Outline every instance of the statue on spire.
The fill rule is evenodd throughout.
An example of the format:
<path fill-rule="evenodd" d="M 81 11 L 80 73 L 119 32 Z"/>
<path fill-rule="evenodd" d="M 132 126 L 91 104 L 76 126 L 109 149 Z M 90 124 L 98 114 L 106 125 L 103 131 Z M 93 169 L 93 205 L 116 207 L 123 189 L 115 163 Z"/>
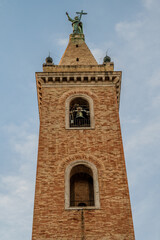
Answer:
<path fill-rule="evenodd" d="M 74 19 L 70 18 L 68 12 L 66 12 L 66 14 L 68 18 L 68 20 L 72 22 L 73 32 L 73 34 L 83 34 L 83 25 L 81 21 L 81 19 L 82 15 L 86 15 L 88 13 L 84 13 L 83 10 L 81 12 L 77 12 L 75 13 L 79 15 L 78 17 L 77 15 Z"/>

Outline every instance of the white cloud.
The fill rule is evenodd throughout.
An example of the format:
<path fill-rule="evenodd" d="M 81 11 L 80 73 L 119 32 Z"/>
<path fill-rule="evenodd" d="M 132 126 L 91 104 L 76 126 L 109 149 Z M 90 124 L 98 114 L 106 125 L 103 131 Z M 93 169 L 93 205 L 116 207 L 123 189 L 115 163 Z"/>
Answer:
<path fill-rule="evenodd" d="M 35 154 L 35 149 L 37 149 L 37 136 L 33 134 L 28 134 L 30 135 L 26 135 L 24 139 L 20 138 L 22 139 L 17 140 L 17 142 L 12 142 L 14 148 L 17 153 L 19 153 L 24 156 L 28 158 L 28 159 L 30 158 L 32 159 Z"/>
<path fill-rule="evenodd" d="M 10 170 L 8 175 L 4 174 L 4 173 L 0 175 L 0 213 L 0 223 L 5 226 L 1 231 L 0 229 L 1 240 L 19 239 L 23 239 L 25 234 L 31 235 L 32 221 L 32 217 L 34 194 L 34 189 L 36 166 L 36 159 L 38 140 L 37 135 L 31 132 L 32 123 L 28 121 L 28 122 L 18 126 L 12 124 L 4 127 L 4 130 L 8 139 L 8 145 L 12 150 L 12 161 L 16 167 L 12 173 Z M 6 226 L 10 231 L 5 231 Z"/>
<path fill-rule="evenodd" d="M 160 197 L 158 185 L 152 188 L 152 190 L 146 191 L 144 198 L 139 200 L 134 210 L 134 216 L 136 220 L 135 223 L 135 229 L 138 230 L 134 233 L 138 236 L 139 236 L 139 239 L 144 239 L 144 235 L 146 235 L 145 238 L 145 240 L 155 239 L 158 240 L 160 236 L 159 225 L 159 217 L 157 211 L 157 210 L 159 206 Z M 144 228 L 144 223 L 146 223 L 147 221 L 147 228 Z M 138 229 L 143 229 L 143 231 L 139 231 Z M 157 199 L 156 203 L 155 200 L 155 199 Z"/>
<path fill-rule="evenodd" d="M 0 230 L 1 238 L 3 240 L 8 240 L 12 238 L 17 239 L 22 238 L 19 236 L 23 236 L 23 231 L 27 232 L 31 232 L 32 217 L 33 201 L 33 195 L 34 191 L 33 187 L 29 181 L 29 180 L 23 178 L 23 176 L 1 176 L 0 179 L 1 183 L 4 187 L 1 187 L 0 202 L 0 220 L 1 226 L 5 225 L 5 228 Z M 6 226 L 9 230 L 10 231 L 5 231 Z"/>
<path fill-rule="evenodd" d="M 159 109 L 160 105 L 160 95 L 156 96 L 152 99 L 152 107 L 157 108 Z"/>
<path fill-rule="evenodd" d="M 117 35 L 122 42 L 122 46 L 118 51 L 120 54 L 123 50 L 123 54 L 122 57 L 128 59 L 128 57 L 133 60 L 132 61 L 135 67 L 135 65 L 139 62 L 140 65 L 144 64 L 148 64 L 150 71 L 152 71 L 156 68 L 157 64 L 156 62 L 159 58 L 159 41 L 160 35 L 159 26 L 157 23 L 159 20 L 159 14 L 155 12 L 143 12 L 143 14 L 136 15 L 138 16 L 132 21 L 128 21 L 120 22 L 115 25 L 115 30 L 117 34 Z M 159 3 L 159 7 L 160 9 L 160 5 Z M 143 70 L 142 73 L 144 72 Z"/>
<path fill-rule="evenodd" d="M 125 151 L 128 174 L 129 184 L 131 192 L 131 198 L 134 224 L 135 228 L 136 239 L 143 239 L 148 240 L 153 239 L 158 240 L 159 224 L 160 220 L 159 215 L 159 203 L 160 199 L 159 186 L 159 174 L 160 168 L 159 153 L 160 131 L 160 118 L 147 123 L 144 119 L 141 119 L 141 123 L 137 124 L 137 131 L 133 132 L 127 136 L 124 146 Z"/>
<path fill-rule="evenodd" d="M 160 120 L 157 120 L 159 121 L 149 123 L 136 133 L 127 140 L 125 147 L 126 152 L 134 151 L 134 152 L 140 148 L 141 148 L 148 145 L 152 144 L 152 147 L 154 143 L 159 143 L 160 141 Z"/>
<path fill-rule="evenodd" d="M 144 25 L 144 22 L 140 20 L 132 22 L 120 22 L 116 24 L 115 29 L 119 36 L 120 35 L 124 40 L 129 41 L 134 40 L 138 37 L 139 31 Z"/>
<path fill-rule="evenodd" d="M 102 63 L 103 61 L 104 56 L 105 58 L 105 53 L 102 49 L 98 48 L 92 48 L 91 51 L 93 55 L 97 61 L 98 63 Z"/>
<path fill-rule="evenodd" d="M 38 138 L 37 134 L 32 134 L 34 133 L 30 132 L 30 129 L 32 122 L 26 122 L 19 126 L 17 126 L 12 124 L 3 127 L 4 131 L 6 131 L 8 135 L 8 139 L 11 147 L 15 153 L 20 154 L 19 157 L 24 157 L 22 158 L 27 159 L 30 161 L 34 158 L 37 151 L 38 139 Z"/>
<path fill-rule="evenodd" d="M 133 214 L 135 225 L 136 239 L 143 239 L 147 240 L 154 239 L 158 240 L 157 232 L 158 232 L 157 222 L 160 222 L 159 214 L 157 212 L 157 207 L 160 200 L 160 195 L 156 193 L 158 192 L 157 183 L 159 180 L 160 163 L 159 158 L 160 126 L 160 110 L 159 112 L 160 100 L 159 90 L 160 82 L 159 59 L 160 46 L 159 44 L 160 32 L 158 23 L 159 17 L 157 10 L 153 11 L 157 3 L 153 0 L 154 4 L 149 1 L 146 6 L 148 6 L 147 11 L 137 15 L 133 21 L 126 21 L 118 23 L 115 28 L 117 35 L 122 46 L 116 53 L 117 59 L 121 59 L 121 65 L 124 67 L 122 83 L 123 96 L 122 99 L 128 100 L 126 105 L 124 102 L 126 108 L 123 113 L 123 119 L 125 137 L 124 139 L 124 150 L 126 158 L 126 162 L 133 209 Z M 137 119 L 137 122 L 132 121 L 132 119 Z M 121 108 L 123 108 L 123 102 L 121 102 Z"/>
<path fill-rule="evenodd" d="M 151 87 L 156 87 L 160 86 L 160 69 L 155 69 L 157 70 L 153 72 L 152 75 L 149 80 L 149 83 Z"/>
<path fill-rule="evenodd" d="M 155 1 L 153 0 L 142 0 L 143 3 L 146 8 L 150 9 L 153 4 Z"/>
<path fill-rule="evenodd" d="M 68 38 L 61 38 L 57 40 L 57 44 L 60 46 L 66 47 L 68 43 Z"/>
<path fill-rule="evenodd" d="M 138 193 L 138 189 L 142 186 L 142 190 L 139 194 L 143 195 L 142 199 L 143 198 L 146 192 L 142 192 L 147 188 L 145 186 L 143 190 L 144 185 L 149 184 L 147 183 L 152 184 L 156 175 L 159 174 L 160 167 L 159 156 L 158 149 L 159 151 L 160 133 L 160 118 L 155 120 L 154 120 L 144 126 L 142 125 L 146 122 L 141 122 L 141 124 L 137 125 L 137 131 L 133 131 L 131 135 L 131 133 L 126 137 L 124 146 L 124 150 L 126 158 L 126 162 L 128 167 L 129 177 L 129 182 L 130 186 L 134 192 L 135 195 L 137 190 Z M 151 190 L 149 185 L 148 187 L 149 191 Z M 155 187 L 156 186 L 153 186 L 153 192 Z"/>
<path fill-rule="evenodd" d="M 122 121 L 124 125 L 127 124 L 139 124 L 140 122 L 140 118 L 139 120 L 138 116 L 134 116 L 134 118 L 132 117 L 131 119 L 131 116 L 128 116 L 123 118 L 123 115 L 121 118 L 121 123 Z"/>
<path fill-rule="evenodd" d="M 157 11 L 158 10 L 159 12 L 160 9 L 157 7 L 160 7 L 160 5 L 159 0 L 142 0 L 143 5 L 144 3 L 145 8 L 149 9 L 147 10 L 152 10 Z"/>

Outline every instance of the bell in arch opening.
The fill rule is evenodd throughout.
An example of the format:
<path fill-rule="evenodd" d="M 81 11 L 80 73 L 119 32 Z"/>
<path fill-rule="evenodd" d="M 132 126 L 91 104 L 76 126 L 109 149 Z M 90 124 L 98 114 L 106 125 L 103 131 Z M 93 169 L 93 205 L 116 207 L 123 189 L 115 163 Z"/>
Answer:
<path fill-rule="evenodd" d="M 73 99 L 70 104 L 70 113 L 69 115 L 70 127 L 90 127 L 90 115 L 89 104 L 87 100 L 83 98 L 78 97 L 78 98 Z"/>

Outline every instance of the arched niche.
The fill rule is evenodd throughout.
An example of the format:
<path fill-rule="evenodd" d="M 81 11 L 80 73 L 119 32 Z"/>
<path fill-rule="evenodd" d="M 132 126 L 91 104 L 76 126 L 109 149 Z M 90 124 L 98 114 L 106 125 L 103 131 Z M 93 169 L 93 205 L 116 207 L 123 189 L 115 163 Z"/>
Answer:
<path fill-rule="evenodd" d="M 94 116 L 93 99 L 87 95 L 85 94 L 75 94 L 73 95 L 72 95 L 67 98 L 65 108 L 66 108 L 65 121 L 66 129 L 93 129 L 94 127 Z"/>
<path fill-rule="evenodd" d="M 86 161 L 82 160 L 78 160 L 71 163 L 67 166 L 65 173 L 65 208 L 68 209 L 77 209 L 81 208 L 94 209 L 99 209 L 100 207 L 99 197 L 98 176 L 97 169 L 93 163 Z"/>

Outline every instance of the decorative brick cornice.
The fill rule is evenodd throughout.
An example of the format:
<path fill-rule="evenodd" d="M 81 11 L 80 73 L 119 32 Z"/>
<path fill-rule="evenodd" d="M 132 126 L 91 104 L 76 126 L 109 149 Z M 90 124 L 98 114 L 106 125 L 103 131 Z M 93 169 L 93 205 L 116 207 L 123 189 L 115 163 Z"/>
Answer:
<path fill-rule="evenodd" d="M 108 63 L 96 65 L 65 65 L 55 65 L 52 63 L 44 63 L 43 66 L 43 72 L 74 72 L 86 72 L 103 71 L 113 71 L 114 69 L 114 63 L 112 62 L 108 62 Z"/>
<path fill-rule="evenodd" d="M 118 105 L 120 101 L 121 80 L 121 72 L 119 71 L 104 71 L 104 70 L 101 64 L 100 66 L 102 67 L 94 69 L 95 71 L 90 71 L 90 67 L 86 68 L 86 71 L 84 71 L 85 66 L 84 68 L 83 66 L 83 71 L 77 71 L 81 69 L 79 68 L 81 67 L 76 67 L 76 71 L 73 71 L 74 67 L 73 66 L 66 71 L 62 72 L 59 71 L 59 67 L 58 66 L 58 71 L 50 72 L 37 72 L 36 75 L 37 89 L 39 108 L 39 112 L 40 112 L 42 101 L 42 87 L 56 87 L 61 85 L 62 86 L 90 86 L 97 85 L 95 86 L 106 85 L 111 85 L 115 86 L 116 90 L 117 98 Z"/>

